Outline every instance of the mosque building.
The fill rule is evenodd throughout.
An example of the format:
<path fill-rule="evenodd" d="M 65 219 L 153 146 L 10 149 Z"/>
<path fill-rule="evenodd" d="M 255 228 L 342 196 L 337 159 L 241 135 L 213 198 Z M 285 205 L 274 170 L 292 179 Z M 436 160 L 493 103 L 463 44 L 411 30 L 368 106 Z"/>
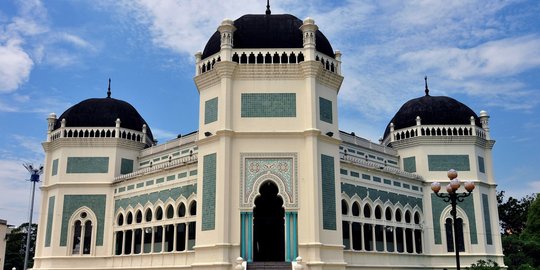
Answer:
<path fill-rule="evenodd" d="M 184 269 L 303 269 L 307 270 L 340 269 L 455 269 L 454 251 L 458 248 L 463 267 L 484 259 L 491 259 L 503 266 L 492 158 L 494 140 L 490 137 L 489 116 L 484 110 L 477 114 L 463 103 L 446 96 L 431 96 L 426 80 L 424 94 L 405 103 L 388 123 L 382 141 L 375 143 L 338 128 L 338 95 L 343 79 L 341 67 L 342 54 L 334 49 L 312 18 L 301 20 L 290 14 L 274 15 L 268 7 L 265 14 L 245 15 L 235 20 L 224 19 L 201 52 L 196 54 L 194 81 L 200 96 L 198 130 L 161 144 L 154 140 L 150 126 L 131 104 L 111 96 L 110 87 L 106 98 L 91 98 L 74 105 L 59 116 L 52 114 L 48 117 L 47 141 L 42 144 L 46 155 L 39 226 L 34 269 L 146 269 L 161 270 Z M 452 168 L 459 172 L 459 177 L 473 181 L 476 187 L 471 195 L 458 204 L 456 227 L 452 222 L 450 205 L 430 190 L 433 182 L 448 183 L 447 171 Z"/>

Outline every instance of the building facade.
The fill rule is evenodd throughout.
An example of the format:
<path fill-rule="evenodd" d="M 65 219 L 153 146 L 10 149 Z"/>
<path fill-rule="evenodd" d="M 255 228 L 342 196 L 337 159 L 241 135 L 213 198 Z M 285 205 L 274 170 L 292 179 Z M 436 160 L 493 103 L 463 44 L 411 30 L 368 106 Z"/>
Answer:
<path fill-rule="evenodd" d="M 341 71 L 341 53 L 335 50 L 310 17 L 302 21 L 291 15 L 272 15 L 269 10 L 264 15 L 245 15 L 235 20 L 224 20 L 196 59 L 194 80 L 200 95 L 199 130 L 162 144 L 155 144 L 150 127 L 131 104 L 111 97 L 84 100 L 58 116 L 49 115 L 47 141 L 43 143 L 46 155 L 35 269 L 239 269 L 254 262 L 276 261 L 304 269 L 449 269 L 455 267 L 454 250 L 460 248 L 464 267 L 481 259 L 491 259 L 503 265 L 491 152 L 494 142 L 490 137 L 487 112 L 482 111 L 479 116 L 465 105 L 449 97 L 430 96 L 426 82 L 425 95 L 404 104 L 389 123 L 382 142 L 376 143 L 340 130 L 338 124 L 338 95 L 343 78 Z M 457 209 L 458 229 L 453 231 L 449 205 L 434 195 L 430 188 L 431 182 L 448 182 L 446 171 L 451 168 L 458 170 L 461 178 L 474 181 L 477 188 Z M 453 240 L 453 234 L 458 234 L 457 244 Z"/>

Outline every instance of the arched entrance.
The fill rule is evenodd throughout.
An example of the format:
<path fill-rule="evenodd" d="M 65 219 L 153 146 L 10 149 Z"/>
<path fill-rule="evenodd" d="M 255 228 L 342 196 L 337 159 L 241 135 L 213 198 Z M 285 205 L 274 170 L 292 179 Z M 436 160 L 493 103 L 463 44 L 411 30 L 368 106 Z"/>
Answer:
<path fill-rule="evenodd" d="M 261 185 L 259 191 L 260 195 L 255 201 L 255 207 L 253 211 L 253 256 L 254 261 L 285 261 L 285 212 L 283 206 L 283 200 L 278 194 L 279 189 L 273 182 L 267 181 Z"/>

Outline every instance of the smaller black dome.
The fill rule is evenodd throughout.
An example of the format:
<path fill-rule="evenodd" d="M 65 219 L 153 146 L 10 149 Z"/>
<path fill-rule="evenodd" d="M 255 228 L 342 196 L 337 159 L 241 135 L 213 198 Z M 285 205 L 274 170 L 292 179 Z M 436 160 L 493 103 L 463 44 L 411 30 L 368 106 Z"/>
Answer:
<path fill-rule="evenodd" d="M 416 125 L 416 117 L 420 116 L 422 125 L 466 125 L 470 124 L 470 118 L 472 115 L 475 119 L 475 124 L 481 127 L 478 115 L 466 105 L 452 98 L 444 96 L 434 96 L 426 95 L 422 97 L 410 100 L 404 104 L 390 121 L 386 128 L 383 138 L 386 138 L 390 132 L 390 123 L 393 123 L 395 131 L 396 130 L 409 127 Z"/>
<path fill-rule="evenodd" d="M 234 25 L 236 28 L 233 38 L 233 48 L 240 49 L 267 48 L 303 48 L 303 36 L 302 32 L 299 28 L 302 26 L 303 22 L 295 16 L 289 14 L 269 15 L 256 15 L 250 14 L 241 17 L 234 21 Z M 220 51 L 221 40 L 219 31 L 216 31 L 211 37 L 207 43 L 202 54 L 202 60 Z M 316 50 L 331 57 L 335 57 L 335 54 L 330 43 L 321 31 L 317 30 L 316 35 Z"/>
<path fill-rule="evenodd" d="M 142 131 L 143 124 L 147 124 L 147 129 L 146 133 L 149 139 L 153 141 L 153 135 L 147 123 L 132 105 L 124 101 L 108 97 L 109 98 L 93 98 L 85 100 L 69 108 L 56 120 L 54 128 L 55 129 L 61 128 L 61 120 L 66 118 L 66 127 L 115 127 L 116 121 L 119 117 L 121 121 L 120 127 L 131 129 L 137 131 Z"/>

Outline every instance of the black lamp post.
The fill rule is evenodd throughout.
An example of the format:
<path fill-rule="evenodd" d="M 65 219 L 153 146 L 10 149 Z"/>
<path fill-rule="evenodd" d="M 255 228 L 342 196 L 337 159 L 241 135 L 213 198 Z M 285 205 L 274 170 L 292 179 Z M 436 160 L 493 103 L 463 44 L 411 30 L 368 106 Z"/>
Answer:
<path fill-rule="evenodd" d="M 28 171 L 31 175 L 30 180 L 32 183 L 31 204 L 30 209 L 29 220 L 27 230 L 27 234 L 24 264 L 23 266 L 23 270 L 26 270 L 27 268 L 29 256 L 30 244 L 31 233 L 32 227 L 32 223 L 33 209 L 34 201 L 35 187 L 36 183 L 40 181 L 40 176 L 43 172 L 43 165 L 38 168 L 34 168 L 32 164 L 28 163 L 23 164 L 23 165 Z"/>
<path fill-rule="evenodd" d="M 438 182 L 432 182 L 431 187 L 432 191 L 446 202 L 450 202 L 451 206 L 451 214 L 453 219 L 454 241 L 455 252 L 456 260 L 456 269 L 460 270 L 459 246 L 457 246 L 458 240 L 458 236 L 456 232 L 458 231 L 457 224 L 457 214 L 456 207 L 458 202 L 463 202 L 466 197 L 470 196 L 475 187 L 474 183 L 470 181 L 465 182 L 464 187 L 467 192 L 464 192 L 460 194 L 457 191 L 461 185 L 460 180 L 457 178 L 458 174 L 454 169 L 450 169 L 447 174 L 448 178 L 450 179 L 450 183 L 446 187 L 447 194 L 443 194 L 439 193 L 442 185 Z"/>

